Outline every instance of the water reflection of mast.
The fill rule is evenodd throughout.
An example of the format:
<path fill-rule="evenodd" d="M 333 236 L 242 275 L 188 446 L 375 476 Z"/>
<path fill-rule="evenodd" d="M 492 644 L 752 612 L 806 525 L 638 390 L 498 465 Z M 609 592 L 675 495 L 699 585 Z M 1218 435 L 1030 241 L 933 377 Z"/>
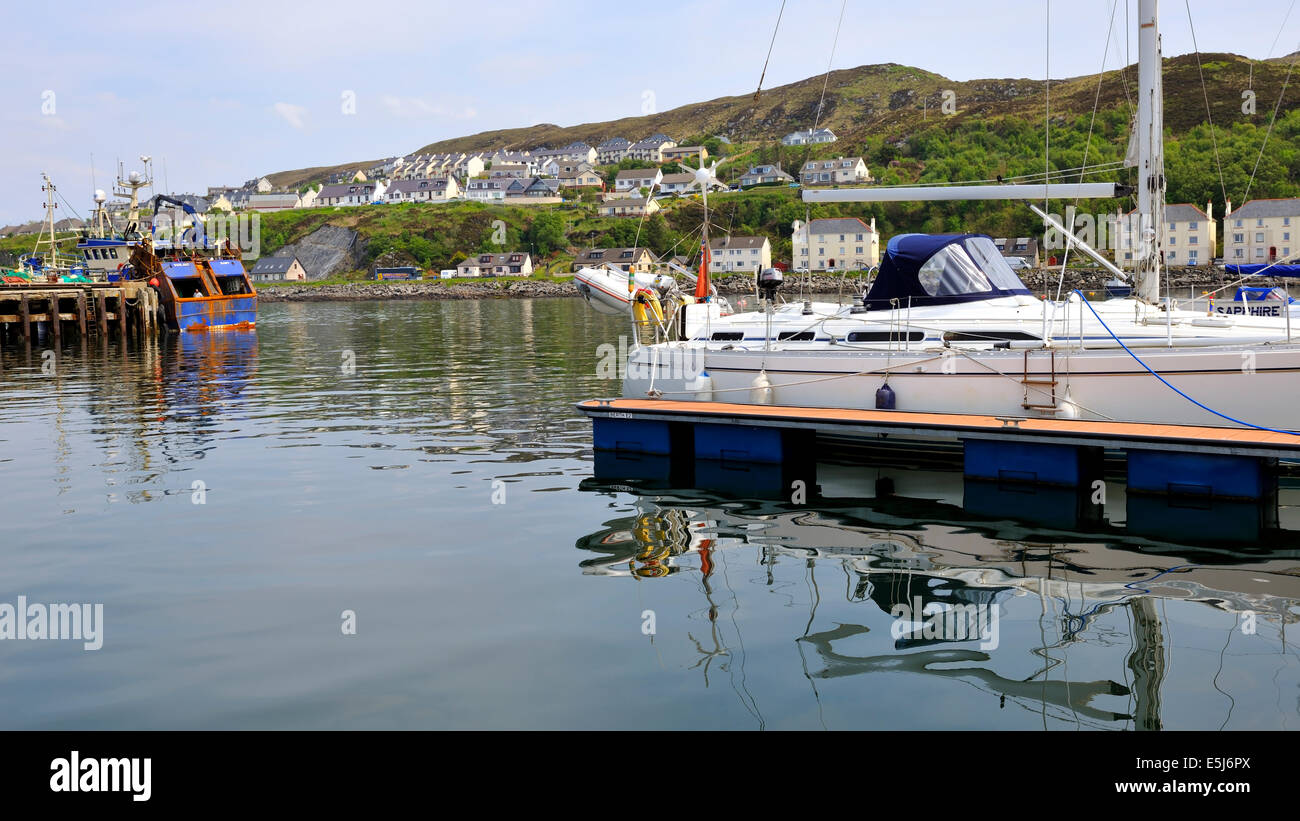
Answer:
<path fill-rule="evenodd" d="M 1141 596 L 1131 600 L 1129 608 L 1133 618 L 1134 646 L 1128 660 L 1128 666 L 1134 675 L 1132 691 L 1136 700 L 1134 715 L 1136 729 L 1141 730 L 1162 730 L 1160 714 L 1162 685 L 1166 667 L 1164 652 L 1162 626 L 1156 613 L 1154 600 L 1148 596 Z"/>

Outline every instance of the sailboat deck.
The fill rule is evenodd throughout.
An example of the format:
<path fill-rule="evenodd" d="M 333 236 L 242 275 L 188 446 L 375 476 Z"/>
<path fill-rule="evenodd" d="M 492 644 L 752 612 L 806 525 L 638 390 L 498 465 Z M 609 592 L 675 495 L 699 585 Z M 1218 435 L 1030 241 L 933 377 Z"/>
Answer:
<path fill-rule="evenodd" d="M 955 441 L 973 439 L 1047 443 L 1111 448 L 1173 450 L 1188 452 L 1290 459 L 1300 459 L 1300 434 L 1241 428 L 934 413 L 664 400 L 619 398 L 585 400 L 575 407 L 588 417 L 753 426 L 808 430 L 840 436 Z"/>

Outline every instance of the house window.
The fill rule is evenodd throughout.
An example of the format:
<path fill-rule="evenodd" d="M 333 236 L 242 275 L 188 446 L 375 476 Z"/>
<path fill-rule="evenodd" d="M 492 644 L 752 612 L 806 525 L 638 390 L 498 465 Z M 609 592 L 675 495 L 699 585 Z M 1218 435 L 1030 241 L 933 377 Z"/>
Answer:
<path fill-rule="evenodd" d="M 1234 233 L 1233 238 L 1234 243 L 1240 243 L 1244 242 L 1244 234 L 1240 233 Z"/>
<path fill-rule="evenodd" d="M 1282 250 L 1283 256 L 1284 258 L 1290 256 L 1290 252 L 1289 247 L 1284 247 Z"/>
<path fill-rule="evenodd" d="M 1262 259 L 1264 256 L 1264 248 L 1255 248 L 1255 257 Z"/>
<path fill-rule="evenodd" d="M 1283 237 L 1282 237 L 1284 241 L 1289 241 L 1290 236 L 1290 232 L 1283 232 Z"/>
<path fill-rule="evenodd" d="M 1188 227 L 1188 231 L 1194 231 L 1198 230 L 1198 222 L 1189 222 Z"/>
<path fill-rule="evenodd" d="M 1190 236 L 1188 242 L 1190 245 L 1194 245 L 1198 243 L 1198 236 Z"/>
<path fill-rule="evenodd" d="M 801 256 L 805 256 L 805 258 L 808 254 L 808 248 L 804 248 L 800 250 Z"/>
<path fill-rule="evenodd" d="M 1260 219 L 1257 219 L 1257 227 L 1263 227 L 1264 223 L 1262 218 L 1258 218 Z"/>
<path fill-rule="evenodd" d="M 845 234 L 840 234 L 839 237 L 839 241 L 843 242 L 844 240 L 845 242 Z"/>
<path fill-rule="evenodd" d="M 1234 249 L 1234 258 L 1243 258 L 1243 249 L 1237 248 L 1239 249 Z"/>
<path fill-rule="evenodd" d="M 1289 226 L 1290 224 L 1290 217 L 1284 217 L 1283 220 L 1283 225 L 1285 226 Z"/>
<path fill-rule="evenodd" d="M 1176 258 L 1176 252 L 1171 250 L 1168 254 L 1168 259 L 1172 261 Z"/>
<path fill-rule="evenodd" d="M 862 254 L 863 252 L 863 247 L 858 245 L 855 249 L 855 253 L 858 254 Z"/>
<path fill-rule="evenodd" d="M 1169 225 L 1169 229 L 1171 232 L 1176 230 L 1177 223 L 1172 221 Z"/>
<path fill-rule="evenodd" d="M 1176 237 L 1170 237 L 1169 240 L 1169 244 L 1172 245 L 1176 245 L 1177 239 L 1176 241 Z"/>
<path fill-rule="evenodd" d="M 1190 263 L 1195 263 L 1198 258 L 1198 252 L 1195 250 L 1189 250 L 1188 257 Z"/>
<path fill-rule="evenodd" d="M 823 247 L 819 248 L 819 256 L 824 256 L 825 254 L 825 249 L 826 248 Z"/>
<path fill-rule="evenodd" d="M 1255 235 L 1255 243 L 1264 243 L 1264 234 L 1261 232 L 1257 232 Z"/>
<path fill-rule="evenodd" d="M 1235 221 L 1235 226 L 1233 226 L 1238 228 L 1243 227 L 1243 220 L 1239 219 Z"/>
<path fill-rule="evenodd" d="M 855 239 L 858 241 L 863 241 L 864 235 L 861 233 L 857 233 Z"/>

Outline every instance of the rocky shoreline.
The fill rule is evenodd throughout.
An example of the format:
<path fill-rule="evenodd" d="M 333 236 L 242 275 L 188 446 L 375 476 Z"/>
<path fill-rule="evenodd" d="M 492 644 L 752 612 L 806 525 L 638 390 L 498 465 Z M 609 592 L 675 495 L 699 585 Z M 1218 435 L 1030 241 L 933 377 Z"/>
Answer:
<path fill-rule="evenodd" d="M 571 280 L 551 281 L 536 279 L 514 281 L 486 279 L 477 282 L 448 284 L 436 280 L 412 282 L 364 282 L 319 286 L 278 285 L 259 289 L 258 296 L 262 302 L 362 301 L 367 300 L 456 300 L 502 298 L 534 298 L 577 297 L 578 293 Z M 1212 289 L 1233 282 L 1237 277 L 1215 268 L 1182 268 L 1171 270 L 1174 287 Z M 786 298 L 802 289 L 806 293 L 825 293 L 852 292 L 862 279 L 814 275 L 805 283 L 800 276 L 787 277 Z M 1100 292 L 1111 274 L 1099 269 L 1071 269 L 1066 272 L 1064 289 Z M 1060 273 L 1033 271 L 1021 275 L 1029 289 L 1039 292 L 1056 290 Z M 752 279 L 745 277 L 733 276 L 717 281 L 718 291 L 725 296 L 752 293 Z"/>

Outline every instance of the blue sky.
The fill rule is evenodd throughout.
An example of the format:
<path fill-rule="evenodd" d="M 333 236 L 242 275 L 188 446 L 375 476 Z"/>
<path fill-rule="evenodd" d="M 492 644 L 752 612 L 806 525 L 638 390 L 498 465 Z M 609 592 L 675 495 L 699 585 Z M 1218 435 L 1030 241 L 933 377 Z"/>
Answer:
<path fill-rule="evenodd" d="M 566 125 L 640 115 L 648 91 L 658 111 L 725 95 L 754 92 L 781 0 L 637 3 L 529 0 L 280 3 L 275 0 L 224 0 L 218 3 L 65 2 L 7 7 L 0 67 L 4 76 L 0 165 L 0 224 L 41 217 L 40 171 L 47 171 L 83 217 L 90 207 L 92 153 L 97 186 L 108 189 L 117 160 L 153 155 L 158 188 L 191 192 L 280 170 L 378 158 L 407 152 L 438 139 L 544 122 Z M 888 62 L 914 65 L 957 79 L 1046 76 L 1047 0 L 913 0 L 848 0 L 833 67 Z M 1190 0 L 1200 49 L 1264 58 L 1300 48 L 1300 10 L 1282 24 L 1295 0 Z M 789 0 L 764 85 L 768 88 L 825 72 L 841 0 Z M 1094 73 L 1102 67 L 1112 0 L 1051 0 L 1051 75 L 1058 78 Z M 1184 2 L 1165 0 L 1161 6 L 1166 55 L 1193 50 Z M 1124 0 L 1119 0 L 1116 34 L 1106 66 L 1113 69 L 1122 62 Z M 355 93 L 355 115 L 343 114 L 344 92 Z"/>

